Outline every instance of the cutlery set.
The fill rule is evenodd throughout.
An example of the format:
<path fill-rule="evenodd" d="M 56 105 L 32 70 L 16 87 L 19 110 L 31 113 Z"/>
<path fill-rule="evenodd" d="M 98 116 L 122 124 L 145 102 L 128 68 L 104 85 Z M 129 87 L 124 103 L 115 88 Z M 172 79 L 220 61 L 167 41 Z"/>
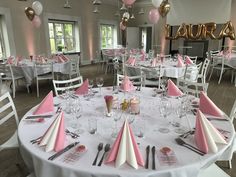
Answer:
<path fill-rule="evenodd" d="M 174 140 L 178 143 L 177 144 L 185 147 L 199 154 L 200 155 L 204 156 L 206 153 L 191 145 L 187 143 L 183 140 L 181 138 L 177 138 Z"/>
<path fill-rule="evenodd" d="M 155 160 L 155 155 L 156 149 L 154 145 L 151 149 L 152 155 L 152 170 L 155 170 L 156 169 Z M 149 144 L 146 148 L 146 157 L 145 168 L 148 169 L 149 167 L 149 156 L 150 150 L 150 146 Z"/>
<path fill-rule="evenodd" d="M 106 154 L 110 149 L 110 144 L 106 144 L 104 148 L 104 151 L 102 156 L 98 164 L 98 166 L 101 166 L 103 162 L 104 158 Z M 97 160 L 100 153 L 103 149 L 103 143 L 99 143 L 98 147 L 97 148 L 98 151 L 94 160 L 92 164 L 94 166 L 96 166 Z"/>

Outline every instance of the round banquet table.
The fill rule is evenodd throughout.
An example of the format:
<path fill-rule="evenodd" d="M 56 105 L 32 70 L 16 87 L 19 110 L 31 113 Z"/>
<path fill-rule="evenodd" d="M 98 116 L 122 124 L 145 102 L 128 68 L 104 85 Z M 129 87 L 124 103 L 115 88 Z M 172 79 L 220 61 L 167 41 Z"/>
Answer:
<path fill-rule="evenodd" d="M 167 77 L 172 78 L 176 78 L 183 77 L 185 72 L 186 67 L 176 67 L 177 63 L 177 61 L 172 59 L 165 59 L 161 65 L 161 71 L 162 71 L 161 75 Z M 136 65 L 138 66 L 136 67 L 143 67 L 154 70 L 159 69 L 158 65 L 157 67 L 151 67 L 151 65 L 150 61 L 137 61 Z M 196 65 L 193 65 L 189 67 L 192 67 L 194 70 L 196 67 Z M 195 78 L 197 73 L 193 75 L 192 78 Z"/>
<path fill-rule="evenodd" d="M 22 60 L 18 66 L 12 66 L 12 67 L 14 74 L 24 76 L 26 80 L 27 85 L 31 85 L 32 82 L 35 77 L 34 66 L 34 62 L 31 61 L 27 59 Z M 54 63 L 53 66 L 53 70 L 54 72 L 58 72 L 64 74 L 69 74 L 70 72 L 70 62 L 66 62 L 62 63 Z M 52 72 L 51 65 L 50 60 L 50 62 L 39 65 L 37 65 L 37 71 L 39 75 L 40 75 Z"/>
<path fill-rule="evenodd" d="M 43 147 L 40 147 L 36 144 L 31 144 L 30 140 L 34 139 L 43 135 L 54 119 L 52 118 L 45 119 L 45 121 L 40 123 L 33 123 L 25 119 L 27 115 L 31 115 L 35 107 L 28 111 L 20 122 L 18 129 L 18 135 L 21 153 L 23 158 L 30 170 L 34 171 L 36 177 L 113 177 L 180 177 L 192 177 L 197 176 L 200 170 L 205 168 L 216 161 L 225 151 L 230 149 L 234 138 L 234 127 L 230 121 L 211 121 L 214 126 L 230 132 L 227 139 L 228 145 L 217 144 L 218 149 L 218 153 L 209 153 L 203 156 L 200 155 L 182 146 L 176 144 L 175 139 L 180 135 L 174 132 L 175 127 L 169 125 L 170 133 L 161 133 L 157 130 L 164 125 L 168 124 L 166 120 L 160 116 L 158 107 L 162 104 L 160 95 L 154 96 L 154 88 L 142 88 L 141 91 L 136 91 L 133 93 L 124 93 L 120 92 L 114 95 L 120 100 L 134 96 L 140 96 L 140 114 L 135 116 L 128 113 L 124 113 L 118 123 L 119 129 L 122 125 L 126 117 L 129 121 L 134 120 L 130 125 L 135 135 L 140 128 L 145 126 L 145 133 L 143 138 L 135 136 L 136 141 L 145 162 L 146 154 L 146 150 L 147 145 L 156 146 L 156 153 L 160 152 L 161 148 L 166 146 L 171 148 L 174 152 L 177 160 L 175 164 L 169 165 L 162 165 L 156 155 L 156 170 L 149 169 L 139 166 L 139 168 L 135 169 L 126 163 L 119 167 L 115 168 L 114 163 L 103 163 L 101 167 L 97 166 L 92 166 L 92 164 L 97 152 L 97 146 L 102 141 L 104 145 L 108 143 L 112 145 L 116 139 L 111 136 L 114 126 L 114 121 L 112 117 L 106 117 L 104 113 L 105 111 L 105 102 L 103 96 L 112 94 L 112 88 L 107 87 L 102 89 L 102 97 L 98 93 L 88 100 L 87 97 L 71 98 L 72 99 L 79 99 L 83 108 L 82 117 L 78 120 L 83 131 L 78 139 L 74 139 L 67 135 L 65 145 L 77 141 L 86 146 L 87 151 L 79 157 L 77 161 L 70 163 L 63 161 L 66 153 L 51 162 L 47 159 L 56 152 L 45 152 Z M 97 119 L 97 134 L 88 134 L 88 118 Z M 195 117 L 191 111 L 187 115 L 188 119 L 182 121 L 184 126 L 190 125 L 192 129 L 195 125 Z M 67 102 L 69 101 L 60 97 L 54 97 L 54 105 L 60 103 L 64 110 Z M 66 128 L 73 130 L 70 126 L 71 119 L 73 115 L 65 113 L 65 124 Z M 170 102 L 174 110 L 175 106 L 181 101 L 181 98 L 167 98 Z M 192 135 L 184 140 L 195 146 L 194 139 Z M 174 111 L 169 116 L 170 119 L 177 119 Z M 97 164 L 102 156 L 100 152 Z M 149 167 L 151 167 L 151 152 Z"/>

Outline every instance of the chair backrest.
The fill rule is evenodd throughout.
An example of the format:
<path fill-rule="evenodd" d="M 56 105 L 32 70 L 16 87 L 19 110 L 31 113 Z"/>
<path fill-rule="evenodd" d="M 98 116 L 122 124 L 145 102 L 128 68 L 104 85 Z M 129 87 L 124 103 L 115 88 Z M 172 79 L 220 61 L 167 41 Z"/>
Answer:
<path fill-rule="evenodd" d="M 133 85 L 142 87 L 145 86 L 145 76 L 141 75 L 136 75 L 138 76 L 128 76 L 130 81 L 134 84 Z M 117 74 L 117 86 L 120 86 L 125 76 L 120 74 Z"/>
<path fill-rule="evenodd" d="M 229 118 L 230 117 L 231 122 L 233 122 L 236 117 L 236 101 L 235 99 L 233 106 L 231 110 L 230 114 Z"/>
<path fill-rule="evenodd" d="M 0 125 L 4 124 L 6 122 L 11 118 L 14 118 L 17 126 L 18 126 L 19 122 L 18 116 L 16 110 L 15 106 L 11 97 L 9 93 L 10 92 L 8 92 L 4 93 L 4 94 L 0 96 Z"/>
<path fill-rule="evenodd" d="M 79 76 L 80 76 L 80 69 L 79 64 L 80 60 L 80 56 L 77 56 L 77 58 L 73 59 L 70 60 L 70 65 L 71 63 L 70 68 L 70 76 L 74 75 Z"/>
<path fill-rule="evenodd" d="M 205 83 L 207 73 L 210 62 L 210 60 L 206 58 L 204 61 L 200 71 L 199 74 L 203 79 L 203 83 Z"/>
<path fill-rule="evenodd" d="M 157 66 L 159 67 L 152 68 L 142 67 L 141 69 L 141 73 L 146 75 L 145 76 L 146 79 L 159 78 L 163 76 L 163 71 L 161 65 Z"/>
<path fill-rule="evenodd" d="M 195 56 L 188 56 L 192 61 L 195 65 L 197 62 L 197 58 L 199 57 Z M 184 55 L 184 62 L 186 59 L 187 55 Z"/>
<path fill-rule="evenodd" d="M 187 80 L 181 79 L 183 78 L 178 78 L 177 81 L 177 85 L 184 93 L 193 95 L 197 97 L 201 96 L 200 95 L 201 90 L 202 91 L 206 93 L 207 93 L 209 83 L 208 85 L 208 83 L 204 83 L 192 82 Z"/>
<path fill-rule="evenodd" d="M 154 50 L 149 50 L 148 55 L 148 59 L 150 59 L 154 58 Z"/>
<path fill-rule="evenodd" d="M 183 79 L 190 81 L 194 81 L 196 82 L 197 80 L 199 71 L 197 66 L 192 66 L 186 65 L 186 66 Z"/>
<path fill-rule="evenodd" d="M 56 97 L 57 96 L 62 93 L 66 91 L 67 90 L 79 88 L 83 83 L 83 77 L 81 76 L 71 79 L 67 80 L 53 80 L 53 84 Z"/>

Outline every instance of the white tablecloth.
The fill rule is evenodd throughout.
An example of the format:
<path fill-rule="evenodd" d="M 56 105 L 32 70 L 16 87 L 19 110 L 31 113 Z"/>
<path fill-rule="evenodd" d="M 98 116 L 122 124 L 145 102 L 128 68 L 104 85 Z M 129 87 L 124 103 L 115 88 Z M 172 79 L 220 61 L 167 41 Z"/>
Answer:
<path fill-rule="evenodd" d="M 158 152 L 162 147 L 167 146 L 173 149 L 176 155 L 178 162 L 176 165 L 166 166 L 161 166 L 157 158 L 156 159 L 156 170 L 146 169 L 143 166 L 136 170 L 126 164 L 116 169 L 113 164 L 104 164 L 100 167 L 91 165 L 97 153 L 97 146 L 100 142 L 113 144 L 115 139 L 111 137 L 114 123 L 113 119 L 104 116 L 105 105 L 103 96 L 101 97 L 95 95 L 90 101 L 86 101 L 82 96 L 80 100 L 83 106 L 82 118 L 80 118 L 80 123 L 84 132 L 80 136 L 78 140 L 79 142 L 87 147 L 87 152 L 81 156 L 79 160 L 72 164 L 69 164 L 62 161 L 64 155 L 53 161 L 46 160 L 55 152 L 46 153 L 42 148 L 35 144 L 31 145 L 30 140 L 42 136 L 54 119 L 46 119 L 46 122 L 42 123 L 30 123 L 24 120 L 26 115 L 31 114 L 34 108 L 27 113 L 20 122 L 18 129 L 19 142 L 22 155 L 28 167 L 35 172 L 37 177 L 119 177 L 192 177 L 196 176 L 201 168 L 204 168 L 216 161 L 219 157 L 228 147 L 228 150 L 234 138 L 234 129 L 232 124 L 228 121 L 211 121 L 215 126 L 232 132 L 228 140 L 228 145 L 218 145 L 219 150 L 216 154 L 210 153 L 204 156 L 201 156 L 181 146 L 177 145 L 174 139 L 179 136 L 174 131 L 174 127 L 170 126 L 171 132 L 167 134 L 160 133 L 157 129 L 168 123 L 160 116 L 158 107 L 161 103 L 159 96 L 153 97 L 153 89 L 147 88 L 143 88 L 139 93 L 138 90 L 135 94 L 140 96 L 141 100 L 141 113 L 135 117 L 135 121 L 131 125 L 135 134 L 139 126 L 145 124 L 146 129 L 144 138 L 140 138 L 136 137 L 136 141 L 139 145 L 140 150 L 145 161 L 145 149 L 147 145 L 155 146 Z M 98 132 L 94 135 L 92 135 L 87 132 L 88 123 L 87 118 L 92 118 L 97 119 L 98 125 Z M 195 124 L 195 116 L 189 112 L 188 117 L 191 123 L 193 128 Z M 67 129 L 70 124 L 71 115 L 65 113 L 65 118 Z M 102 88 L 102 94 L 112 94 L 112 89 Z M 173 98 L 169 98 L 174 108 L 176 104 L 178 104 L 180 100 Z M 60 98 L 55 98 L 54 103 L 61 103 L 64 107 L 64 100 Z M 131 96 L 120 92 L 117 96 L 121 99 Z M 186 140 L 194 145 L 193 136 L 189 136 Z M 68 136 L 67 136 L 67 144 L 76 141 Z M 174 112 L 170 116 L 171 119 L 177 119 L 177 118 Z M 120 128 L 124 120 L 125 119 L 121 119 L 118 124 Z M 182 122 L 187 126 L 187 121 L 186 120 Z M 124 114 L 124 117 L 131 116 L 128 114 Z M 98 160 L 100 160 L 102 154 L 101 152 Z"/>
<path fill-rule="evenodd" d="M 173 61 L 172 59 L 170 60 L 164 60 L 164 61 L 161 65 L 161 75 L 164 76 L 171 78 L 176 78 L 183 77 L 185 72 L 185 68 L 187 67 L 183 66 L 185 67 L 176 67 L 177 63 L 177 61 Z M 157 67 L 151 67 L 151 65 L 150 61 L 137 61 L 136 65 L 138 66 L 136 67 L 148 67 L 148 68 L 153 70 L 158 69 L 158 65 Z M 196 65 L 192 65 L 194 66 L 189 66 L 192 67 L 196 68 Z M 195 76 L 192 77 L 195 78 Z"/>
<path fill-rule="evenodd" d="M 13 72 L 17 75 L 21 75 L 25 77 L 27 85 L 31 85 L 32 81 L 33 80 L 35 76 L 34 75 L 34 63 L 29 60 L 24 60 L 17 66 L 12 66 Z M 53 68 L 54 72 L 58 72 L 64 74 L 69 74 L 70 72 L 70 62 L 67 62 L 63 63 L 55 63 L 53 64 Z M 37 69 L 38 75 L 44 74 L 48 73 L 52 71 L 51 67 L 51 63 L 44 63 L 46 64 L 38 65 L 37 64 Z"/>

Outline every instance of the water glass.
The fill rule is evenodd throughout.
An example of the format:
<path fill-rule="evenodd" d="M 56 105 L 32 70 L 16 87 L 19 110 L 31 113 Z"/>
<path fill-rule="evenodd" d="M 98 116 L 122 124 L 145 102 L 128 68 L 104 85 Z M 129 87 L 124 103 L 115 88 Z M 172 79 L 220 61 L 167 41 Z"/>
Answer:
<path fill-rule="evenodd" d="M 101 96 L 101 87 L 103 86 L 104 82 L 103 77 L 97 77 L 96 80 L 96 84 L 99 89 L 100 93 Z"/>
<path fill-rule="evenodd" d="M 134 127 L 135 131 L 135 135 L 140 138 L 144 138 L 145 137 L 146 125 L 145 120 L 144 120 L 139 117 L 135 120 L 135 126 L 134 124 L 135 129 Z"/>
<path fill-rule="evenodd" d="M 159 127 L 159 132 L 163 133 L 167 133 L 170 132 L 169 126 L 170 124 L 168 117 L 171 114 L 172 108 L 170 101 L 166 100 L 162 100 L 160 105 L 159 110 L 161 117 L 162 117 L 166 120 L 164 120 L 167 124 L 164 126 L 160 128 Z"/>
<path fill-rule="evenodd" d="M 90 134 L 95 134 L 97 131 L 97 119 L 95 118 L 88 118 L 88 130 Z"/>

